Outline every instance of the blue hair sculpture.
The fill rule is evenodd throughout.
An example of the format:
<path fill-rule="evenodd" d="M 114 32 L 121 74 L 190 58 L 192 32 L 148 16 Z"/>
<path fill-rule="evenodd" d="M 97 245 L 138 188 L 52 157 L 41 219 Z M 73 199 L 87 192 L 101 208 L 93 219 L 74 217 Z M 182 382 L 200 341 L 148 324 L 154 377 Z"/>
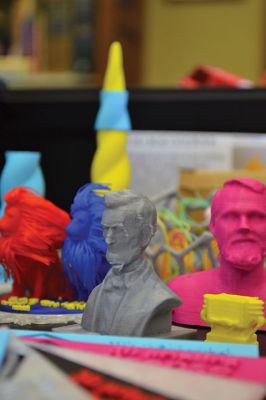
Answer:
<path fill-rule="evenodd" d="M 65 273 L 68 275 L 74 294 L 76 300 L 87 300 L 90 293 L 104 278 L 111 266 L 106 259 L 106 244 L 101 223 L 102 216 L 104 209 L 104 197 L 94 191 L 109 190 L 108 186 L 97 184 L 86 184 L 79 189 L 71 206 L 71 214 L 72 220 L 66 229 L 67 235 L 62 250 L 62 261 Z"/>

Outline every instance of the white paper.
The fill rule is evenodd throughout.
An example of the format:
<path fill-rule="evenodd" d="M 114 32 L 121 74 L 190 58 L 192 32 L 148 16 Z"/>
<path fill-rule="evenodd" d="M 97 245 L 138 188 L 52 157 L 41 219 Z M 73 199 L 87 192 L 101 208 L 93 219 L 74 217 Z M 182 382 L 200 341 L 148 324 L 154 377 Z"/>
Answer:
<path fill-rule="evenodd" d="M 128 136 L 128 152 L 132 167 L 132 174 L 131 189 L 137 192 L 145 194 L 151 197 L 158 194 L 178 187 L 178 174 L 181 168 L 191 169 L 195 168 L 206 169 L 217 169 L 226 170 L 234 168 L 244 168 L 250 159 L 255 158 L 260 159 L 262 163 L 266 165 L 266 135 L 261 134 L 225 133 L 208 132 L 156 131 L 131 131 Z"/>

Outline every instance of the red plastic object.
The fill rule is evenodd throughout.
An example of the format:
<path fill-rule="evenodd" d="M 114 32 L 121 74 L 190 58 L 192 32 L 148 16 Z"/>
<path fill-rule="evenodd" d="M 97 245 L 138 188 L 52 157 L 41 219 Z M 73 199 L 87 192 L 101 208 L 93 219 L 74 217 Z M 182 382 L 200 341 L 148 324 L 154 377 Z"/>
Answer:
<path fill-rule="evenodd" d="M 260 84 L 261 87 L 266 87 L 266 71 L 264 71 L 264 72 L 261 79 Z"/>
<path fill-rule="evenodd" d="M 193 89 L 203 87 L 230 87 L 245 88 L 249 88 L 253 86 L 251 81 L 228 72 L 216 67 L 208 66 L 202 65 L 204 66 L 199 66 L 188 76 L 186 76 L 179 81 L 178 86 L 184 88 Z"/>
<path fill-rule="evenodd" d="M 88 390 L 90 392 L 98 399 L 123 400 L 162 400 L 166 399 L 158 395 L 154 395 L 147 393 L 136 387 L 131 386 L 121 383 L 110 378 L 107 378 L 99 373 L 90 371 L 86 369 L 82 369 L 77 372 L 71 374 L 71 379 L 77 384 Z"/>
<path fill-rule="evenodd" d="M 70 285 L 64 273 L 58 250 L 62 247 L 66 234 L 65 229 L 70 221 L 70 216 L 63 210 L 56 206 L 51 202 L 37 195 L 26 188 L 20 187 L 16 187 L 8 192 L 4 197 L 6 204 L 5 212 L 3 216 L 0 220 L 0 262 L 3 266 L 8 278 L 11 274 L 13 278 L 13 285 L 12 292 L 6 297 L 13 296 L 25 296 L 37 298 L 42 298 L 55 299 L 59 297 L 70 300 L 72 296 Z"/>

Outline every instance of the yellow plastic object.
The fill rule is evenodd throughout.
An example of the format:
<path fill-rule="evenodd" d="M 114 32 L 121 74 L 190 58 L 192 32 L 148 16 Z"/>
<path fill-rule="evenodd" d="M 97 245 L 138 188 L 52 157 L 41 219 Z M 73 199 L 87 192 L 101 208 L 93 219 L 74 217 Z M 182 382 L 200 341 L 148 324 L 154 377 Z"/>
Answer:
<path fill-rule="evenodd" d="M 265 168 L 262 161 L 258 158 L 251 158 L 248 162 L 245 168 L 251 171 L 259 171 L 264 169 Z"/>
<path fill-rule="evenodd" d="M 131 172 L 130 163 L 127 154 L 126 145 L 127 147 L 127 132 L 123 131 L 97 131 L 97 149 L 91 167 L 91 178 L 92 182 L 96 183 L 109 184 L 112 191 L 115 191 L 129 188 Z"/>
<path fill-rule="evenodd" d="M 86 302 L 80 301 L 74 301 L 72 302 L 65 302 L 61 303 L 61 306 L 66 309 L 71 310 L 84 310 L 85 306 L 86 306 Z"/>
<path fill-rule="evenodd" d="M 60 302 L 53 301 L 53 300 L 44 299 L 40 301 L 40 305 L 46 307 L 55 308 L 60 307 Z"/>
<path fill-rule="evenodd" d="M 30 305 L 25 305 L 15 304 L 13 305 L 12 306 L 12 310 L 15 311 L 30 311 Z"/>
<path fill-rule="evenodd" d="M 19 297 L 17 300 L 17 304 L 23 305 L 27 305 L 28 303 L 28 298 L 26 297 Z"/>
<path fill-rule="evenodd" d="M 29 298 L 28 300 L 28 304 L 31 305 L 38 304 L 39 302 L 39 298 Z"/>
<path fill-rule="evenodd" d="M 9 302 L 14 302 L 12 303 L 17 302 L 18 298 L 17 296 L 10 296 L 8 299 Z"/>
<path fill-rule="evenodd" d="M 12 296 L 7 300 L 0 300 L 0 304 L 7 306 L 10 306 L 13 310 L 26 311 L 30 311 L 31 305 L 39 304 L 44 307 L 48 307 L 53 308 L 62 307 L 71 310 L 84 310 L 85 306 L 86 306 L 86 302 L 82 301 L 77 301 L 69 302 L 67 301 L 63 302 L 46 299 L 31 298 L 23 297 Z"/>
<path fill-rule="evenodd" d="M 110 130 L 101 130 L 97 132 L 97 149 L 95 153 L 91 167 L 91 181 L 95 183 L 109 184 L 112 191 L 129 188 L 131 175 L 131 170 L 130 163 L 127 152 L 127 131 L 112 130 L 110 126 Z M 122 58 L 122 49 L 119 42 L 113 42 L 109 51 L 108 62 L 103 84 L 103 90 L 111 92 L 124 91 L 125 89 L 125 81 Z"/>
<path fill-rule="evenodd" d="M 122 48 L 119 42 L 116 41 L 111 44 L 109 51 L 107 66 L 104 78 L 103 85 L 103 90 L 114 91 L 121 91 L 125 90 L 126 85 L 125 83 L 125 79 L 123 66 L 122 55 Z"/>
<path fill-rule="evenodd" d="M 265 324 L 264 311 L 264 302 L 257 297 L 241 296 L 222 293 L 217 295 L 211 294 L 205 294 L 203 307 L 201 311 L 201 318 L 211 327 L 211 331 L 207 335 L 207 341 L 237 343 L 258 344 L 257 337 L 255 332 Z"/>

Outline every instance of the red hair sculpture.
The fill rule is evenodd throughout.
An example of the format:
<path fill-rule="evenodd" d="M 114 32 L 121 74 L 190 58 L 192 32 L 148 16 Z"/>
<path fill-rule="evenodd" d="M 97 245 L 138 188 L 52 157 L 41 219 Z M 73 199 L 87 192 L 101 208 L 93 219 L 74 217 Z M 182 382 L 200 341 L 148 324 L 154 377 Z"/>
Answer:
<path fill-rule="evenodd" d="M 49 201 L 40 197 L 28 189 L 20 187 L 18 187 L 9 191 L 4 197 L 6 204 L 5 212 L 0 221 L 0 262 L 3 266 L 5 270 L 7 278 L 13 276 L 13 289 L 9 296 L 22 296 L 54 299 L 60 297 L 67 299 L 71 299 L 71 291 L 69 282 L 67 278 L 64 274 L 58 251 L 62 246 L 66 235 L 65 228 L 70 221 L 69 215 Z"/>

